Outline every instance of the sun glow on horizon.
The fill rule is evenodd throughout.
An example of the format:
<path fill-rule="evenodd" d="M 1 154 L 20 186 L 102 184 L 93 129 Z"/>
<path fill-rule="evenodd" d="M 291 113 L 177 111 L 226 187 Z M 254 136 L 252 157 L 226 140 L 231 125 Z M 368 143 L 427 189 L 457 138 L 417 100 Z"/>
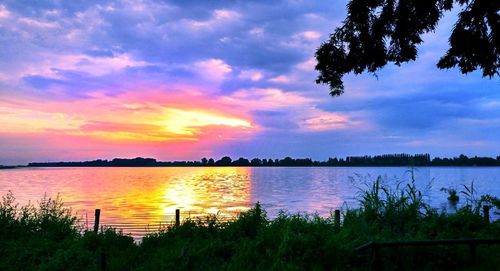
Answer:
<path fill-rule="evenodd" d="M 100 158 L 148 156 L 166 160 L 173 159 L 195 159 L 212 155 L 219 146 L 233 142 L 245 142 L 251 140 L 262 128 L 254 121 L 253 116 L 246 106 L 232 105 L 206 95 L 186 91 L 178 95 L 172 95 L 166 92 L 153 89 L 141 90 L 125 91 L 118 95 L 107 95 L 98 91 L 86 99 L 56 100 L 48 101 L 34 98 L 29 100 L 0 100 L 0 137 L 6 138 L 2 145 L 21 146 L 33 154 L 23 163 L 46 159 L 65 160 L 79 159 L 86 160 Z M 14 157 L 21 156 L 19 149 L 8 147 L 11 152 L 4 155 Z"/>
<path fill-rule="evenodd" d="M 250 121 L 238 118 L 208 112 L 174 109 L 170 108 L 165 110 L 166 111 L 167 119 L 163 121 L 166 130 L 170 133 L 182 135 L 194 135 L 200 127 L 209 126 L 226 126 L 236 128 L 238 127 L 243 128 L 252 128 Z"/>
<path fill-rule="evenodd" d="M 258 127 L 253 125 L 246 113 L 235 110 L 229 110 L 224 106 L 215 102 L 208 102 L 206 97 L 194 97 L 188 96 L 168 99 L 157 94 L 154 99 L 143 99 L 144 91 L 139 94 L 130 92 L 123 95 L 113 96 L 98 95 L 89 99 L 76 101 L 69 103 L 62 101 L 52 101 L 48 103 L 26 102 L 20 104 L 0 102 L 0 121 L 4 124 L 0 128 L 0 132 L 30 133 L 35 135 L 52 137 L 67 136 L 90 140 L 98 140 L 110 143 L 126 144 L 156 143 L 205 141 L 218 138 L 231 139 L 252 132 Z"/>

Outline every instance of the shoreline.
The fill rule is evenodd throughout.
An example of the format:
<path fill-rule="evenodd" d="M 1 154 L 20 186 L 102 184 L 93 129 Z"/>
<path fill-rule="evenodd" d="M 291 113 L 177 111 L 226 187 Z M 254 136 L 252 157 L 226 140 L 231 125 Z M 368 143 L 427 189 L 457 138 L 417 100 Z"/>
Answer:
<path fill-rule="evenodd" d="M 381 168 L 385 167 L 394 168 L 400 168 L 404 167 L 409 168 L 447 168 L 451 167 L 462 168 L 493 168 L 500 167 L 500 165 L 420 165 L 416 166 L 412 165 L 353 165 L 331 166 L 322 165 L 302 166 L 257 166 L 247 165 L 243 166 L 239 165 L 173 165 L 143 166 L 139 165 L 135 166 L 134 165 L 120 166 L 107 165 L 103 166 L 95 165 L 83 165 L 67 166 L 47 165 L 39 166 L 22 165 L 18 166 L 0 166 L 0 170 L 5 169 L 30 168 L 177 168 L 181 167 L 186 168 L 195 168 L 199 167 L 212 168 L 237 167 L 256 168 L 371 168 Z"/>

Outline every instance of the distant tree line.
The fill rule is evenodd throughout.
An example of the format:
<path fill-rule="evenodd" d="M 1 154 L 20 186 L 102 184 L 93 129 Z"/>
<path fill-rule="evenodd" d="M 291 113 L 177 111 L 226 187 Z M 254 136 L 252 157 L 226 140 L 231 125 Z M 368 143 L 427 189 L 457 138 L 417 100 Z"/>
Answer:
<path fill-rule="evenodd" d="M 487 157 L 468 157 L 464 155 L 451 158 L 442 158 L 436 157 L 431 160 L 430 154 L 383 154 L 385 155 L 367 156 L 349 156 L 345 158 L 330 158 L 326 161 L 314 161 L 309 158 L 296 158 L 286 157 L 282 159 L 262 159 L 256 158 L 249 160 L 245 158 L 240 158 L 236 160 L 232 160 L 229 156 L 225 156 L 218 160 L 211 158 L 203 158 L 199 161 L 158 161 L 152 158 L 146 158 L 122 159 L 116 158 L 112 160 L 98 160 L 78 162 L 43 162 L 29 163 L 28 166 L 33 167 L 183 167 L 206 166 L 240 166 L 263 167 L 302 167 L 323 166 L 340 167 L 363 166 L 500 166 L 500 155 L 495 158 Z"/>

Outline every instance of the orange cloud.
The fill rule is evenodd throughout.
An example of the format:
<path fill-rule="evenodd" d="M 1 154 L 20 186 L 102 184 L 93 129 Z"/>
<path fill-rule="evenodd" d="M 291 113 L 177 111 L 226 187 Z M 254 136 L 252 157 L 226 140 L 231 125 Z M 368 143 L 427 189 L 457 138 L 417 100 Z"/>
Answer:
<path fill-rule="evenodd" d="M 170 96 L 157 91 L 145 95 L 139 91 L 134 93 L 129 92 L 116 96 L 106 96 L 96 92 L 88 99 L 73 101 L 23 101 L 19 103 L 12 103 L 0 102 L 0 121 L 3 125 L 0 129 L 0 133 L 12 132 L 25 133 L 45 133 L 89 137 L 107 141 L 122 142 L 189 142 L 223 137 L 230 138 L 227 134 L 240 133 L 247 134 L 257 128 L 246 113 L 235 110 L 228 110 L 227 106 L 211 102 L 209 98 L 198 95 Z M 214 136 L 207 135 L 210 131 Z"/>
<path fill-rule="evenodd" d="M 221 126 L 251 128 L 251 123 L 246 120 L 228 116 L 225 116 L 221 114 L 216 114 L 199 110 L 194 111 L 166 108 L 164 110 L 166 118 L 163 122 L 163 124 L 168 132 L 175 134 L 186 135 L 195 135 L 199 127 L 212 126 Z"/>
<path fill-rule="evenodd" d="M 64 100 L 52 100 L 23 97 L 23 98 L 0 99 L 0 137 L 3 141 L 0 145 L 8 156 L 17 159 L 23 148 L 34 157 L 67 160 L 71 158 L 84 159 L 147 156 L 162 159 L 197 159 L 210 156 L 229 142 L 248 142 L 258 134 L 272 128 L 255 122 L 253 114 L 258 111 L 300 112 L 286 114 L 287 121 L 293 122 L 300 129 L 296 132 L 318 132 L 356 127 L 362 127 L 361 123 L 352 120 L 354 116 L 322 110 L 314 106 L 320 102 L 299 92 L 287 91 L 277 88 L 264 88 L 242 89 L 232 94 L 215 96 L 213 92 L 207 93 L 195 86 L 174 85 L 167 88 L 144 89 L 136 87 L 134 91 L 127 91 L 111 96 L 99 91 L 88 94 L 86 99 Z"/>

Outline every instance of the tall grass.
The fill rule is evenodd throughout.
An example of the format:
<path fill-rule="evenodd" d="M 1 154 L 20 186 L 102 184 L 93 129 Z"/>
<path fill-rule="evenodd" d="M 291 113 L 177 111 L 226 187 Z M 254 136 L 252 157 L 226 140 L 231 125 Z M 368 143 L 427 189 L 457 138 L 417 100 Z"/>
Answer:
<path fill-rule="evenodd" d="M 463 191 L 471 194 L 470 203 L 452 214 L 440 213 L 425 202 L 422 192 L 418 190 L 413 176 L 409 182 L 400 182 L 393 186 L 386 185 L 380 177 L 358 192 L 359 208 L 344 210 L 340 230 L 332 217 L 323 218 L 314 214 L 296 215 L 283 212 L 271 220 L 259 204 L 233 221 L 219 221 L 215 215 L 204 219 L 186 220 L 178 226 L 170 226 L 148 235 L 139 243 L 134 243 L 132 238 L 109 228 L 98 233 L 79 231 L 75 218 L 59 199 L 45 198 L 36 205 L 18 206 L 12 194 L 7 194 L 0 205 L 0 270 L 100 270 L 104 258 L 107 270 L 364 270 L 370 268 L 370 256 L 357 253 L 354 248 L 369 241 L 440 239 L 457 238 L 500 238 L 500 221 L 486 223 L 476 210 L 478 205 L 499 200 L 492 196 L 477 197 L 472 187 Z M 468 247 L 454 246 L 455 247 L 382 249 L 378 258 L 386 270 L 443 269 L 467 269 L 490 270 L 500 266 L 500 246 L 478 247 L 479 262 L 470 260 Z"/>

